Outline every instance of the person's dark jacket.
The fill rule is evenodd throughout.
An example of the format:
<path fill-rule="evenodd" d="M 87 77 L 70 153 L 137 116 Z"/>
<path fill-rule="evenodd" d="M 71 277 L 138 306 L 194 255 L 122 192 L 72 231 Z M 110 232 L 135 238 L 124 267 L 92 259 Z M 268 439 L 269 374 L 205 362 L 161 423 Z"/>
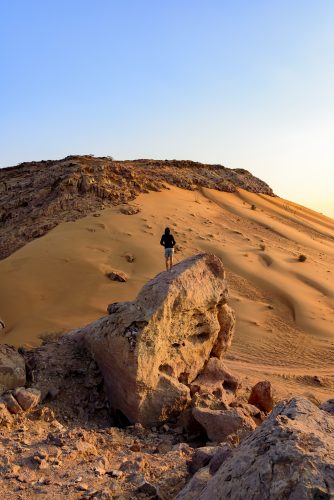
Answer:
<path fill-rule="evenodd" d="M 161 238 L 160 244 L 166 248 L 172 248 L 174 247 L 176 243 L 172 234 L 163 234 Z"/>

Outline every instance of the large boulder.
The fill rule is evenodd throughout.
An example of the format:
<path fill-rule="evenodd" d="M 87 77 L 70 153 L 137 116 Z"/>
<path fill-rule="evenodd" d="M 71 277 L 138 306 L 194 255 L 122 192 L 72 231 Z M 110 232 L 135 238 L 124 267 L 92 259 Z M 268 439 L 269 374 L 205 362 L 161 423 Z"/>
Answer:
<path fill-rule="evenodd" d="M 93 354 L 102 372 L 111 406 L 125 416 L 131 422 L 139 422 L 145 425 L 154 425 L 178 413 L 190 403 L 190 385 L 204 368 L 210 357 L 221 358 L 231 343 L 235 321 L 234 313 L 226 303 L 228 295 L 223 265 L 219 258 L 211 254 L 201 254 L 192 257 L 175 266 L 171 272 L 163 272 L 146 284 L 133 302 L 113 304 L 108 309 L 110 315 L 82 329 L 86 344 Z"/>
<path fill-rule="evenodd" d="M 8 390 L 13 389 L 17 387 L 24 386 L 26 382 L 26 375 L 25 362 L 23 357 L 19 353 L 15 347 L 6 344 L 2 344 L 0 347 L 0 395 Z"/>
<path fill-rule="evenodd" d="M 240 446 L 232 451 L 231 455 L 203 489 L 202 485 L 198 488 L 197 499 L 206 500 L 231 498 L 235 500 L 244 499 L 278 500 L 285 498 L 300 500 L 315 499 L 329 499 L 334 497 L 334 417 L 329 413 L 320 409 L 308 400 L 303 398 L 295 398 L 276 406 L 270 416 L 250 437 L 246 438 Z M 185 496 L 181 492 L 177 498 L 187 500 L 194 497 L 193 493 Z"/>

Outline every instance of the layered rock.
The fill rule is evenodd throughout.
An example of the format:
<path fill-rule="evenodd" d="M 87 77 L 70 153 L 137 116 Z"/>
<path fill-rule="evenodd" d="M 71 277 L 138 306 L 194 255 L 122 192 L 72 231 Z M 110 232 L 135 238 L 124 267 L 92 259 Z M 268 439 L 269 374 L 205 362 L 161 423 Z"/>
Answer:
<path fill-rule="evenodd" d="M 334 419 L 332 414 L 320 409 L 308 400 L 303 398 L 294 398 L 275 407 L 269 418 L 249 437 L 245 439 L 241 445 L 233 451 L 207 485 L 203 488 L 203 482 L 198 482 L 197 492 L 193 483 L 191 492 L 189 486 L 178 495 L 177 499 L 188 500 L 194 498 L 205 500 L 232 498 L 236 500 L 243 499 L 279 500 L 283 498 L 298 499 L 329 499 L 334 497 Z"/>
<path fill-rule="evenodd" d="M 102 372 L 110 404 L 131 422 L 139 422 L 145 425 L 153 425 L 168 419 L 189 405 L 191 397 L 189 387 L 203 370 L 211 357 L 221 358 L 231 343 L 235 320 L 234 314 L 227 304 L 227 290 L 223 265 L 219 258 L 210 254 L 202 254 L 190 258 L 175 266 L 170 273 L 161 273 L 145 285 L 135 301 L 110 305 L 108 309 L 110 315 L 82 329 L 86 344 L 93 354 Z"/>

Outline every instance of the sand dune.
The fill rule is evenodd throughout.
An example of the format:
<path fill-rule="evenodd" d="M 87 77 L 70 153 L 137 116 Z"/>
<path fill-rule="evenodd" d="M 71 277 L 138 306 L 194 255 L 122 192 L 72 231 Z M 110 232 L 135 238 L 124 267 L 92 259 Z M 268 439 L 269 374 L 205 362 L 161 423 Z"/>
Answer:
<path fill-rule="evenodd" d="M 226 267 L 232 305 L 237 313 L 237 327 L 235 339 L 227 361 L 231 369 L 242 374 L 246 385 L 263 378 L 271 379 L 279 397 L 290 393 L 310 394 L 322 400 L 334 392 L 334 221 L 322 215 L 282 199 L 240 191 L 236 193 L 224 193 L 205 188 L 195 192 L 172 187 L 168 190 L 141 195 L 132 203 L 141 209 L 136 215 L 123 215 L 117 206 L 73 222 L 63 223 L 41 238 L 34 240 L 0 263 L 0 292 L 1 314 L 7 325 L 1 341 L 18 345 L 37 345 L 43 336 L 69 330 L 83 325 L 105 314 L 107 305 L 112 302 L 133 299 L 145 282 L 164 268 L 163 253 L 158 241 L 165 226 L 171 227 L 180 249 L 175 256 L 176 262 L 196 252 L 209 251 L 220 255 Z M 125 284 L 111 281 L 105 275 L 112 270 L 121 270 L 129 276 Z M 298 262 L 300 253 L 307 257 L 305 262 Z M 134 262 L 127 262 L 128 255 L 134 256 Z"/>

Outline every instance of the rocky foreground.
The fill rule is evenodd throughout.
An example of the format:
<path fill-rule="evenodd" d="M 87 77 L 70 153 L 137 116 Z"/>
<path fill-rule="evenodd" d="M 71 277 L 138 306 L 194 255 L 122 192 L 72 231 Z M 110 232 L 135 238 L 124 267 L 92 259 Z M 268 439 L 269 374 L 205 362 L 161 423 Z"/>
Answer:
<path fill-rule="evenodd" d="M 162 161 L 151 160 L 115 161 L 109 157 L 96 158 L 91 156 L 69 156 L 61 160 L 23 163 L 17 166 L 0 169 L 0 259 L 5 258 L 28 242 L 43 235 L 63 221 L 72 221 L 109 206 L 126 204 L 141 193 L 166 189 L 168 184 L 187 189 L 194 190 L 200 187 L 206 187 L 234 193 L 238 187 L 252 192 L 273 195 L 271 188 L 265 183 L 244 169 L 230 169 L 220 165 L 210 165 L 187 161 L 168 160 Z M 125 206 L 124 210 L 130 209 Z"/>
<path fill-rule="evenodd" d="M 135 301 L 108 305 L 108 316 L 35 349 L 18 351 L 8 346 L 1 346 L 0 367 L 1 400 L 0 404 L 1 488 L 6 498 L 95 498 L 226 499 L 331 499 L 334 494 L 334 400 L 329 401 L 318 407 L 305 398 L 293 398 L 275 405 L 270 383 L 261 380 L 249 393 L 238 376 L 229 372 L 223 362 L 234 333 L 234 314 L 227 302 L 227 289 L 223 265 L 215 255 L 201 254 L 180 263 L 169 273 L 161 273 L 145 285 Z"/>

